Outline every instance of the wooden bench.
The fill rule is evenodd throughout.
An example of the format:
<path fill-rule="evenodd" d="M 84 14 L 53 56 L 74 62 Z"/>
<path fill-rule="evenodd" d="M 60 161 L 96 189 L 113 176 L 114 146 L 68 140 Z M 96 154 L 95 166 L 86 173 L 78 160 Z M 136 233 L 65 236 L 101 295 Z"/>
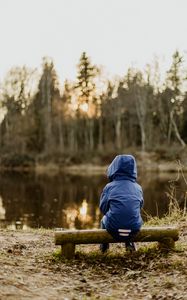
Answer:
<path fill-rule="evenodd" d="M 55 245 L 61 245 L 62 251 L 62 255 L 66 258 L 73 258 L 75 253 L 75 244 L 89 244 L 112 243 L 119 243 L 104 229 L 82 230 L 73 230 L 55 229 Z M 166 227 L 142 227 L 139 233 L 132 239 L 136 242 L 153 242 L 157 241 L 160 247 L 169 249 L 174 248 L 175 242 L 179 237 L 179 229 L 174 226 L 170 226 Z"/>

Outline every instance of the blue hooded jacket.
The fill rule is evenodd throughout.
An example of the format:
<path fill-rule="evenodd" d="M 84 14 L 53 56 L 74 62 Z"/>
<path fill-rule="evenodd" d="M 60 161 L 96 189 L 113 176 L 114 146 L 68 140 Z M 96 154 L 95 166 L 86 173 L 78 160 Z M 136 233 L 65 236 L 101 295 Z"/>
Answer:
<path fill-rule="evenodd" d="M 141 186 L 136 182 L 137 176 L 137 170 L 135 158 L 131 155 L 117 155 L 108 168 L 107 175 L 110 181 L 105 187 L 101 195 L 100 202 L 100 209 L 105 216 L 103 220 L 105 227 L 111 234 L 117 232 L 119 228 L 122 229 L 131 229 L 132 232 L 137 232 L 140 228 L 143 222 L 141 216 L 140 211 L 143 204 L 143 194 Z"/>

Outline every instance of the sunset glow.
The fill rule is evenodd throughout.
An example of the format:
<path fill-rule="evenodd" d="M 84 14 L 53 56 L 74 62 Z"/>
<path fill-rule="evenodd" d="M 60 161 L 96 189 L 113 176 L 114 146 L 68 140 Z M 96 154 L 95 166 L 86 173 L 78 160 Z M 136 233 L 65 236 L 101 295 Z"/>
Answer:
<path fill-rule="evenodd" d="M 93 1 L 81 0 L 76 1 L 72 0 L 18 0 L 14 1 L 10 0 L 0 0 L 0 34 L 1 38 L 0 81 L 12 66 L 19 66 L 26 65 L 33 68 L 40 66 L 42 61 L 42 57 L 49 56 L 53 59 L 61 80 L 67 78 L 75 80 L 76 74 L 76 66 L 81 53 L 85 50 L 92 59 L 95 64 L 103 66 L 105 73 L 109 76 L 122 75 L 127 71 L 128 67 L 133 66 L 144 69 L 147 63 L 153 64 L 154 57 L 158 57 L 161 63 L 161 69 L 165 71 L 171 62 L 171 57 L 176 48 L 186 56 L 186 47 L 185 34 L 187 31 L 187 21 L 186 17 L 187 3 L 185 0 L 160 0 L 154 1 L 144 0 L 140 1 L 134 0 L 95 0 Z"/>

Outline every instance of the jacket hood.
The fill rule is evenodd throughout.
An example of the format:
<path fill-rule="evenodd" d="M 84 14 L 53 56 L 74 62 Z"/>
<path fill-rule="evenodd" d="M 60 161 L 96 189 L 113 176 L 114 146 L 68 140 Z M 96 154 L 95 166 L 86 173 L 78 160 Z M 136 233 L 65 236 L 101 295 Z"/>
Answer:
<path fill-rule="evenodd" d="M 117 155 L 109 166 L 107 171 L 107 175 L 110 180 L 111 181 L 115 179 L 121 180 L 125 179 L 129 179 L 135 181 L 137 178 L 137 168 L 135 158 L 131 155 Z"/>

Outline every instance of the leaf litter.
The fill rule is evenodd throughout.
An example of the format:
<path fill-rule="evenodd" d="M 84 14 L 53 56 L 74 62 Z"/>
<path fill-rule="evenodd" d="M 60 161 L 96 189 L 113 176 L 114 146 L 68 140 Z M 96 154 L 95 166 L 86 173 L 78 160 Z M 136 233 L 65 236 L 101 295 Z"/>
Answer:
<path fill-rule="evenodd" d="M 53 232 L 49 230 L 43 232 L 39 230 L 25 231 L 15 231 L 1 230 L 0 261 L 0 300 L 41 299 L 83 300 L 108 299 L 157 299 L 187 300 L 187 243 L 186 226 L 183 231 L 182 240 L 176 243 L 176 250 L 168 253 L 159 251 L 154 244 L 138 244 L 139 250 L 133 254 L 126 253 L 124 248 L 121 244 L 112 245 L 108 254 L 101 254 L 98 249 L 98 245 L 79 245 L 76 252 L 75 259 L 67 260 L 60 255 L 59 248 L 54 245 L 53 238 Z"/>

